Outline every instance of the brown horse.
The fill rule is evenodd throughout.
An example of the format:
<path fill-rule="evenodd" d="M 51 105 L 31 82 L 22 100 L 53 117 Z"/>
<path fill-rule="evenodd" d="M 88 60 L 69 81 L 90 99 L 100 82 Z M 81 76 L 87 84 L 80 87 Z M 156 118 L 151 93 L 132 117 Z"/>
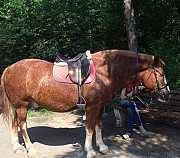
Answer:
<path fill-rule="evenodd" d="M 64 112 L 73 110 L 78 108 L 76 105 L 78 98 L 78 93 L 77 86 L 73 84 L 61 83 L 55 81 L 52 76 L 53 63 L 36 59 L 25 59 L 10 66 L 4 70 L 1 80 L 3 104 L 2 106 L 4 115 L 12 128 L 11 138 L 14 152 L 18 153 L 22 152 L 22 147 L 19 143 L 18 136 L 18 127 L 20 128 L 27 148 L 29 157 L 38 157 L 36 152 L 28 136 L 26 121 L 27 111 L 30 107 L 30 102 L 36 102 L 40 107 L 57 112 Z M 86 130 L 85 149 L 87 152 L 87 157 L 95 157 L 96 154 L 92 146 L 92 136 L 95 129 L 96 133 L 96 144 L 99 148 L 100 152 L 105 153 L 109 153 L 108 147 L 104 144 L 101 133 L 103 124 L 102 121 L 102 116 L 103 108 L 109 105 L 117 93 L 118 93 L 125 87 L 134 82 L 136 69 L 136 53 L 122 50 L 108 50 L 104 51 L 101 51 L 91 55 L 94 63 L 96 71 L 95 79 L 89 84 L 84 84 L 84 95 L 86 102 Z M 155 95 L 161 94 L 162 98 L 160 99 L 168 100 L 169 96 L 169 92 L 164 79 L 165 79 L 164 72 L 158 57 L 142 54 L 138 54 L 137 77 L 137 81 L 141 81 L 152 93 L 155 92 Z"/>

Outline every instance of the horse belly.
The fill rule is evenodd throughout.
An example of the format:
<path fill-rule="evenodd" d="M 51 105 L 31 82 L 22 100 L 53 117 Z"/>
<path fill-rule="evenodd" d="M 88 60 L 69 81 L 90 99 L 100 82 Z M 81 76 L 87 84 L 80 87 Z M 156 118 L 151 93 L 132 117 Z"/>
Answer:
<path fill-rule="evenodd" d="M 77 108 L 76 104 L 78 99 L 77 86 L 72 84 L 63 83 L 59 83 L 53 80 L 52 76 L 51 75 L 49 76 L 44 78 L 43 81 L 35 86 L 38 89 L 34 89 L 34 90 L 31 95 L 32 95 L 32 99 L 41 107 L 51 111 L 60 112 L 70 111 L 75 109 Z"/>

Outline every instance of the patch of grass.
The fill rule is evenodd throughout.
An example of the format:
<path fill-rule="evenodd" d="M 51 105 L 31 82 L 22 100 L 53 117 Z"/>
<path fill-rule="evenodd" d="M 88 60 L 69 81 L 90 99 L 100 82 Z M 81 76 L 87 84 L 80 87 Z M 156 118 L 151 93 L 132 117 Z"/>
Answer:
<path fill-rule="evenodd" d="M 34 108 L 33 110 L 32 108 L 28 110 L 27 115 L 28 116 L 30 117 L 35 116 L 36 112 L 35 113 Z"/>
<path fill-rule="evenodd" d="M 53 114 L 53 112 L 45 109 L 40 109 L 39 112 L 39 114 L 43 115 L 48 116 L 52 114 Z"/>
<path fill-rule="evenodd" d="M 40 109 L 39 111 L 35 111 L 32 107 L 30 110 L 29 108 L 27 115 L 28 117 L 32 117 L 36 115 L 37 113 L 45 116 L 49 116 L 50 115 L 54 113 L 51 111 L 49 111 L 45 109 Z"/>

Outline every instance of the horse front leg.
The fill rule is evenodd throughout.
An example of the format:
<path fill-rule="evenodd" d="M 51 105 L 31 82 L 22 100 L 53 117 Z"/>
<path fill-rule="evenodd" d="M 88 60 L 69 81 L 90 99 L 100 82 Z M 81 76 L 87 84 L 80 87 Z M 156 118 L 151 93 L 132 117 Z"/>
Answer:
<path fill-rule="evenodd" d="M 100 111 L 102 112 L 100 112 L 96 121 L 95 132 L 96 130 L 96 144 L 99 148 L 99 151 L 104 154 L 110 154 L 110 152 L 107 145 L 105 145 L 102 138 L 102 134 L 103 120 L 102 116 L 103 112 L 103 110 Z"/>
<path fill-rule="evenodd" d="M 92 108 L 94 107 L 89 107 L 87 108 L 86 109 L 86 134 L 85 145 L 85 149 L 87 153 L 87 158 L 94 158 L 96 157 L 96 153 L 93 148 L 92 143 L 92 137 L 94 132 L 96 120 L 97 117 L 99 112 L 97 112 L 99 111 Z"/>
<path fill-rule="evenodd" d="M 89 131 L 87 127 L 86 129 L 86 134 L 85 145 L 85 149 L 87 153 L 87 158 L 95 158 L 96 157 L 96 153 L 93 148 L 92 143 L 92 138 L 94 130 L 93 133 L 90 129 Z"/>

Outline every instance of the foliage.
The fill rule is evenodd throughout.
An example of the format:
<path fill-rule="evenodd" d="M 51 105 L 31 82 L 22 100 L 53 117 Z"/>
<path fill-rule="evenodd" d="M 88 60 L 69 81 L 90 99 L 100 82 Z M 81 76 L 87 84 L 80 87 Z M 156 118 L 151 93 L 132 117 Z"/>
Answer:
<path fill-rule="evenodd" d="M 26 58 L 38 58 L 52 61 L 55 57 L 56 52 L 61 52 L 61 54 L 67 57 L 71 57 L 81 52 L 85 52 L 88 48 L 93 52 L 105 49 L 128 49 L 127 38 L 124 20 L 124 14 L 123 1 L 115 0 L 106 0 L 102 1 L 96 0 L 91 0 L 87 1 L 77 0 L 72 1 L 66 0 L 4 0 L 6 1 L 0 1 L 0 70 L 1 74 L 5 67 L 19 60 Z M 169 83 L 171 88 L 179 89 L 180 79 L 179 69 L 180 65 L 180 12 L 180 0 L 148 0 L 134 0 L 133 4 L 135 12 L 136 27 L 138 38 L 139 49 L 141 53 L 159 55 L 166 64 L 165 71 Z"/>
<path fill-rule="evenodd" d="M 140 48 L 141 52 L 148 54 L 159 55 L 166 64 L 166 66 L 164 67 L 167 78 L 169 84 L 171 89 L 180 89 L 180 79 L 180 1 L 176 0 L 169 0 L 165 1 L 161 0 L 148 0 L 150 1 L 142 0 L 134 1 L 135 10 L 136 24 L 138 36 L 139 41 L 138 41 Z"/>
<path fill-rule="evenodd" d="M 59 0 L 8 0 L 3 2 L 2 1 L 0 16 L 0 28 L 3 32 L 0 32 L 0 48 L 2 63 L 1 71 L 7 66 L 21 59 L 28 58 L 39 58 L 49 60 L 54 57 L 57 51 L 61 52 L 63 56 L 73 56 L 81 52 L 85 52 L 88 48 L 93 52 L 110 48 L 114 45 L 114 48 L 124 48 L 126 39 L 121 32 L 125 32 L 122 18 L 121 20 L 119 15 L 123 15 L 123 8 L 119 9 L 120 4 L 115 1 L 111 2 L 105 1 L 103 2 L 91 0 L 87 2 L 80 0 L 71 1 L 67 0 L 57 1 Z M 121 22 L 122 27 L 119 27 L 119 22 Z M 123 43 L 120 47 L 119 43 Z"/>
<path fill-rule="evenodd" d="M 119 104 L 119 100 L 120 94 L 118 94 L 113 100 L 111 104 L 112 105 L 118 105 Z"/>
<path fill-rule="evenodd" d="M 166 73 L 167 80 L 169 84 L 171 89 L 178 89 L 180 88 L 179 84 L 180 86 L 180 45 L 177 43 L 180 43 L 180 36 L 178 40 L 178 38 L 174 40 L 169 40 L 165 38 L 161 38 L 157 40 L 154 41 L 153 44 L 150 45 L 151 50 L 153 51 L 155 55 L 160 55 L 161 57 L 164 61 L 166 65 L 165 64 L 164 69 Z"/>

